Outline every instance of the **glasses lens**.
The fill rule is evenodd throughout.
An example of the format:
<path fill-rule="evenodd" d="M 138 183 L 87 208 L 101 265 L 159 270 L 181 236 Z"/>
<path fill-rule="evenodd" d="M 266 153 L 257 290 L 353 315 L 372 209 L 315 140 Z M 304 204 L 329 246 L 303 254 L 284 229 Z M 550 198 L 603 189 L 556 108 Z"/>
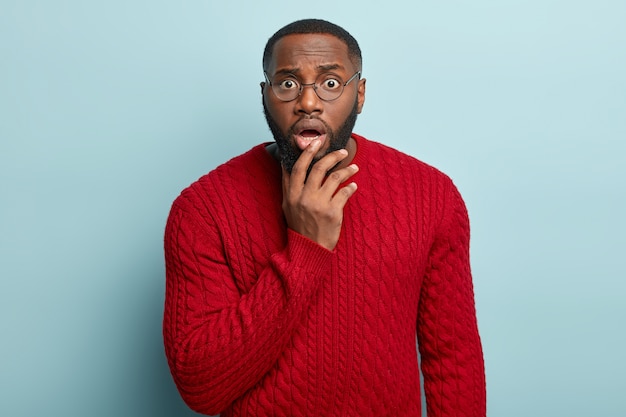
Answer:
<path fill-rule="evenodd" d="M 320 77 L 316 81 L 316 91 L 318 95 L 322 100 L 331 101 L 336 99 L 342 94 L 344 86 L 343 81 L 335 76 L 325 75 Z"/>
<path fill-rule="evenodd" d="M 287 78 L 285 79 L 277 79 L 272 81 L 271 85 L 274 92 L 277 97 L 281 100 L 286 101 L 290 101 L 294 99 L 299 95 L 300 91 L 300 85 L 296 79 L 292 78 Z"/>

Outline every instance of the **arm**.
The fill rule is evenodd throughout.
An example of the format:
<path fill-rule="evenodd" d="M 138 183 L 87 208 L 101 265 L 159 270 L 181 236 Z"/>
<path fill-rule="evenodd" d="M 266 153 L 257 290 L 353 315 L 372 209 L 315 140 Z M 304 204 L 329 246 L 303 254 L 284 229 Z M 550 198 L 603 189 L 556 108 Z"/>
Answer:
<path fill-rule="evenodd" d="M 428 417 L 484 417 L 486 413 L 486 400 L 483 355 L 477 325 L 472 281 L 469 262 L 469 223 L 465 206 L 458 192 L 452 183 L 448 182 L 446 186 L 442 219 L 435 236 L 421 292 L 418 314 L 418 341 L 422 360 Z"/>
<path fill-rule="evenodd" d="M 283 208 L 289 229 L 286 248 L 273 255 L 249 292 L 240 295 L 223 249 L 220 233 L 210 216 L 201 216 L 193 209 L 193 205 L 177 201 L 173 206 L 166 229 L 165 248 L 167 282 L 164 324 L 164 339 L 170 369 L 182 397 L 193 410 L 208 414 L 218 414 L 261 380 L 272 367 L 284 350 L 306 311 L 319 284 L 319 278 L 330 263 L 333 249 L 339 237 L 345 202 L 356 190 L 355 184 L 338 188 L 341 183 L 356 171 L 355 167 L 341 169 L 326 177 L 326 172 L 347 154 L 343 151 L 333 152 L 317 162 L 307 180 L 306 172 L 320 141 L 313 141 L 314 145 L 298 159 L 291 174 L 283 173 Z"/>
<path fill-rule="evenodd" d="M 332 253 L 296 233 L 289 231 L 287 247 L 271 257 L 269 264 L 261 273 L 256 283 L 247 294 L 241 295 L 224 257 L 219 235 L 214 227 L 200 222 L 175 204 L 169 218 L 165 235 L 165 251 L 167 283 L 164 322 L 164 338 L 167 357 L 174 380 L 185 402 L 194 410 L 211 415 L 219 413 L 258 382 L 271 368 L 284 349 L 307 307 L 318 285 L 318 277 L 329 262 Z"/>

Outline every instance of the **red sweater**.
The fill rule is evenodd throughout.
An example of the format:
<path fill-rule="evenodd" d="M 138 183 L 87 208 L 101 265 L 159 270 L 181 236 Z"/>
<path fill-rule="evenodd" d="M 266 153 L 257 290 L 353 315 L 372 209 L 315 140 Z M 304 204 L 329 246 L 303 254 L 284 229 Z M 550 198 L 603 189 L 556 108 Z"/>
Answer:
<path fill-rule="evenodd" d="M 212 171 L 187 188 L 174 202 L 165 231 L 166 291 L 163 338 L 173 378 L 185 402 L 197 412 L 227 416 L 421 416 L 420 389 L 416 336 L 419 342 L 429 417 L 485 417 L 485 387 L 483 357 L 477 328 L 469 260 L 469 227 L 465 205 L 450 179 L 430 166 L 390 148 L 354 135 L 358 148 L 354 161 L 361 169 L 349 180 L 358 183 L 358 190 L 345 206 L 343 228 L 336 248 L 331 252 L 286 227 L 281 207 L 281 170 L 261 144 Z"/>

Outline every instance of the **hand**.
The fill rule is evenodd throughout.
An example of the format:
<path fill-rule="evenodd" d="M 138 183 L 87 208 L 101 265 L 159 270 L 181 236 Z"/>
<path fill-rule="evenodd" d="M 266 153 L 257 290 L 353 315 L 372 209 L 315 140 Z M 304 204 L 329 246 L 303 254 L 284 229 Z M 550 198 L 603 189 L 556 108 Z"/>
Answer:
<path fill-rule="evenodd" d="M 334 167 L 349 154 L 343 149 L 328 154 L 314 164 L 307 179 L 307 170 L 317 152 L 321 142 L 316 139 L 304 150 L 296 162 L 290 175 L 283 167 L 283 210 L 289 228 L 311 239 L 329 250 L 333 250 L 339 239 L 343 217 L 343 209 L 347 201 L 355 192 L 358 186 L 353 182 L 339 189 L 339 185 L 345 181 L 358 171 L 358 167 L 354 164 L 336 170 L 327 175 L 328 171 Z"/>

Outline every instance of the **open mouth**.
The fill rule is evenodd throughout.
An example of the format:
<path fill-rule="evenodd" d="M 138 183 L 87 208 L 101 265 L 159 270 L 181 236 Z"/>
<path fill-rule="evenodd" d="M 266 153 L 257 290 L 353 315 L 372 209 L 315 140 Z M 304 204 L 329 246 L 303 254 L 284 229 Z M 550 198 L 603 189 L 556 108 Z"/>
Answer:
<path fill-rule="evenodd" d="M 295 142 L 297 147 L 302 151 L 308 147 L 313 140 L 318 139 L 324 142 L 326 137 L 326 132 L 315 129 L 304 129 L 295 135 Z"/>
<path fill-rule="evenodd" d="M 313 140 L 318 139 L 323 142 L 326 140 L 327 132 L 326 126 L 323 121 L 315 118 L 303 119 L 294 125 L 293 131 L 295 132 L 293 137 L 296 145 L 301 151 L 307 148 Z"/>
<path fill-rule="evenodd" d="M 297 135 L 305 139 L 310 141 L 312 140 L 320 137 L 321 133 L 317 130 L 311 129 L 307 129 L 302 131 Z"/>

